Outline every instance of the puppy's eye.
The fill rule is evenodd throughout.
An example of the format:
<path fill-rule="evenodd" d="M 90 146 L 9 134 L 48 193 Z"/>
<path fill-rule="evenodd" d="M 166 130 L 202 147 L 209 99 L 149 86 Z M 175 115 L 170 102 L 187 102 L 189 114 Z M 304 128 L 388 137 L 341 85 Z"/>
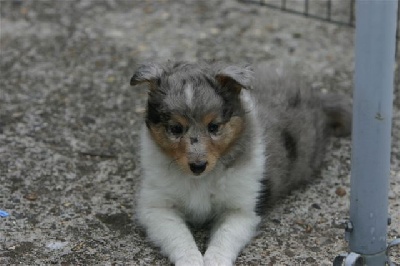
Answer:
<path fill-rule="evenodd" d="M 167 128 L 168 131 L 174 135 L 179 136 L 177 135 L 181 135 L 184 131 L 184 129 L 182 125 L 178 124 L 173 124 L 175 125 L 169 125 Z"/>
<path fill-rule="evenodd" d="M 211 122 L 211 123 L 208 124 L 208 129 L 209 133 L 214 134 L 215 134 L 219 131 L 220 125 L 216 123 Z"/>

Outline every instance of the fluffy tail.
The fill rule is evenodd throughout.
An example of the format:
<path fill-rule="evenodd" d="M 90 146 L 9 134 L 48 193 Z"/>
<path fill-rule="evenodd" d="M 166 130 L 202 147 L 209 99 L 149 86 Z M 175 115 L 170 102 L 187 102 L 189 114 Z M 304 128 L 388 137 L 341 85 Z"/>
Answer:
<path fill-rule="evenodd" d="M 352 121 L 352 104 L 351 99 L 343 95 L 335 94 L 328 93 L 321 96 L 322 107 L 325 114 L 326 114 L 327 120 L 328 129 L 329 133 L 337 137 L 345 137 L 351 135 Z"/>

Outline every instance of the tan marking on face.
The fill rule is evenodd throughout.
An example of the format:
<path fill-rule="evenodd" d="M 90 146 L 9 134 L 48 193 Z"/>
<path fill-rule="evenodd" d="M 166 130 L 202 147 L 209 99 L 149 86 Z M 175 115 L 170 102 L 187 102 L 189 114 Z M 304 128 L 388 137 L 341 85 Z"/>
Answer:
<path fill-rule="evenodd" d="M 183 116 L 176 114 L 174 114 L 171 116 L 171 120 L 175 121 L 179 123 L 184 127 L 187 128 L 189 125 L 189 123 L 187 119 Z"/>
<path fill-rule="evenodd" d="M 214 140 L 210 138 L 208 139 L 206 144 L 207 146 L 207 159 L 209 163 L 210 168 L 215 165 L 218 159 L 222 156 L 227 153 L 240 136 L 243 131 L 244 127 L 244 122 L 242 118 L 234 116 L 226 123 L 221 125 L 220 134 L 217 139 Z"/>
<path fill-rule="evenodd" d="M 208 125 L 208 124 L 215 120 L 218 116 L 216 113 L 210 113 L 206 114 L 202 119 L 202 122 L 206 128 Z"/>
<path fill-rule="evenodd" d="M 233 117 L 226 123 L 221 125 L 220 134 L 217 139 L 212 139 L 211 137 L 205 138 L 201 138 L 200 141 L 203 141 L 206 146 L 206 153 L 207 166 L 203 174 L 207 173 L 214 169 L 220 157 L 226 154 L 240 136 L 244 127 L 243 119 L 239 117 Z M 188 149 L 190 142 L 189 137 L 185 135 L 176 140 L 172 140 L 168 135 L 163 125 L 149 126 L 151 136 L 165 154 L 171 158 L 186 173 L 193 174 L 189 166 L 189 161 L 187 157 Z M 217 114 L 208 114 L 201 120 L 207 128 L 209 123 L 213 121 L 217 118 Z M 183 116 L 174 116 L 173 120 L 180 123 L 185 126 L 185 122 L 188 126 L 188 122 Z"/>
<path fill-rule="evenodd" d="M 171 140 L 168 136 L 164 126 L 162 125 L 154 125 L 156 126 L 151 125 L 149 128 L 150 134 L 153 139 L 158 145 L 164 153 L 177 163 L 180 168 L 186 172 L 191 173 L 188 163 L 187 154 L 187 141 L 185 137 L 183 137 L 175 141 Z"/>

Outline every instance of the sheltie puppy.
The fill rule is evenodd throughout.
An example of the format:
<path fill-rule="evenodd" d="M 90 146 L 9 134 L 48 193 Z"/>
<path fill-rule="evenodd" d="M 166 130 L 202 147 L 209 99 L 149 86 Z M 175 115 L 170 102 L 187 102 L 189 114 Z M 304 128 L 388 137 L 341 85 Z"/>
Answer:
<path fill-rule="evenodd" d="M 254 70 L 247 66 L 226 65 L 219 63 L 168 62 L 164 64 L 146 64 L 139 67 L 130 80 L 131 85 L 148 83 L 148 97 L 145 122 L 141 132 L 141 159 L 142 177 L 137 206 L 138 221 L 144 226 L 151 241 L 176 265 L 232 265 L 241 250 L 253 237 L 266 207 L 270 206 L 274 200 L 300 184 L 312 179 L 320 168 L 328 136 L 349 136 L 351 127 L 351 104 L 349 100 L 337 95 L 323 95 L 310 88 L 300 76 L 281 73 L 271 68 L 261 67 Z M 204 254 L 200 253 L 187 223 L 200 225 L 210 221 L 212 225 L 210 240 Z"/>

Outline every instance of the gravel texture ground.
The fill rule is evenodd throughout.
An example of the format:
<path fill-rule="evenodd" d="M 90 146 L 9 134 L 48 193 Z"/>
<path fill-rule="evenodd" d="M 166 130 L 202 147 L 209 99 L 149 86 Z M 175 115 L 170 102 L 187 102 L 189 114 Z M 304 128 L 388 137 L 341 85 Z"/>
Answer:
<path fill-rule="evenodd" d="M 47 264 L 72 265 L 169 265 L 168 261 L 147 240 L 143 231 L 135 221 L 135 194 L 140 176 L 138 157 L 138 131 L 143 119 L 146 89 L 129 87 L 129 78 L 138 64 L 144 62 L 182 59 L 193 60 L 213 59 L 236 63 L 297 64 L 311 78 L 315 87 L 338 92 L 351 96 L 353 72 L 353 29 L 347 28 L 234 1 L 212 0 L 160 1 L 29 1 L 1 1 L 0 80 L 0 207 L 11 215 L 0 219 L 0 264 L 42 265 Z M 321 177 L 308 186 L 294 192 L 272 208 L 261 225 L 259 234 L 243 251 L 237 260 L 236 265 L 330 265 L 335 256 L 348 250 L 340 222 L 348 217 L 349 197 L 350 139 L 333 139 L 326 157 Z M 391 175 L 389 202 L 392 224 L 389 229 L 389 239 L 400 238 L 400 85 L 396 83 L 395 94 Z M 345 1 L 335 1 L 334 15 L 340 16 L 349 10 Z M 203 250 L 207 239 L 207 230 L 197 230 L 194 235 Z M 400 263 L 400 251 L 396 249 L 392 257 Z M 321 9 L 320 2 L 314 1 L 312 8 Z"/>

